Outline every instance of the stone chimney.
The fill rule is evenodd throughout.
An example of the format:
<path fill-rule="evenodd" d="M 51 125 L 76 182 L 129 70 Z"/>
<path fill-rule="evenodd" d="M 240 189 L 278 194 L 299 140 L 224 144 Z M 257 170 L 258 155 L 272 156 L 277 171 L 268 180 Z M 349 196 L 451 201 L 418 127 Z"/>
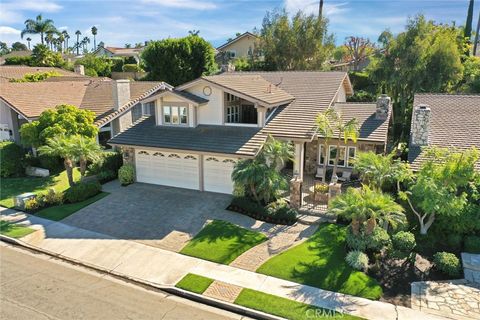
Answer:
<path fill-rule="evenodd" d="M 431 110 L 429 106 L 424 104 L 420 104 L 414 108 L 412 116 L 411 141 L 412 145 L 419 146 L 424 146 L 428 145 L 429 126 L 431 115 Z"/>
<path fill-rule="evenodd" d="M 130 101 L 130 80 L 126 79 L 121 79 L 113 81 L 113 91 L 114 109 L 117 110 L 124 105 Z"/>
<path fill-rule="evenodd" d="M 84 66 L 82 65 L 75 65 L 74 68 L 74 72 L 81 75 L 85 75 Z"/>
<path fill-rule="evenodd" d="M 228 64 L 222 64 L 220 67 L 221 73 L 232 72 L 236 71 L 235 70 L 235 65 L 230 62 L 226 63 Z"/>
<path fill-rule="evenodd" d="M 378 120 L 386 120 L 388 116 L 389 110 L 391 106 L 391 98 L 386 95 L 387 94 L 383 94 L 377 99 L 376 106 L 376 111 L 375 118 Z"/>

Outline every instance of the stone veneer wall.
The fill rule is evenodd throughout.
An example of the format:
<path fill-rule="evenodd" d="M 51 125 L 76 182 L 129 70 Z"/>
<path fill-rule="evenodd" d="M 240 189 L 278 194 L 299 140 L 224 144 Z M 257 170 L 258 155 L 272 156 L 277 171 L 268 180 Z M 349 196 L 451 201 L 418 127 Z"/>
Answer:
<path fill-rule="evenodd" d="M 413 145 L 420 146 L 424 146 L 428 145 L 429 123 L 430 122 L 431 110 L 427 105 L 420 105 L 416 107 L 415 106 L 412 117 L 411 141 Z"/>
<path fill-rule="evenodd" d="M 306 143 L 305 156 L 305 161 L 304 174 L 315 174 L 317 169 L 318 153 L 318 140 L 314 140 L 314 141 Z"/>
<path fill-rule="evenodd" d="M 135 152 L 134 148 L 124 147 L 121 148 L 121 149 L 123 157 L 123 163 L 126 164 L 130 164 L 135 165 Z"/>

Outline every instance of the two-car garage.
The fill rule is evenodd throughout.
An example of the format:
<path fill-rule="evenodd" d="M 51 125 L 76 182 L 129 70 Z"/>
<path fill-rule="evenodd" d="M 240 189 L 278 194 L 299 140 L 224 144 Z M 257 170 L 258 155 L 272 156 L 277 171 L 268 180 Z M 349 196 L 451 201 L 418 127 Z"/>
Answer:
<path fill-rule="evenodd" d="M 214 192 L 231 194 L 233 191 L 233 183 L 231 179 L 231 175 L 234 166 L 238 159 L 231 157 L 222 157 L 214 155 L 203 155 L 191 153 L 168 152 L 152 150 L 142 150 L 136 149 L 135 154 L 137 181 L 147 183 L 169 186 Z"/>

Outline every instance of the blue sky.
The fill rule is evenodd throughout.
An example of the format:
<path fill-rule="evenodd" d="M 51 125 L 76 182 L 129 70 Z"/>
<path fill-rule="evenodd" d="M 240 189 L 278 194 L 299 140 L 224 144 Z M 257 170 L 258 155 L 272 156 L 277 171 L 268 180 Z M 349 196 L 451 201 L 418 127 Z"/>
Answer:
<path fill-rule="evenodd" d="M 58 28 L 67 30 L 72 36 L 77 29 L 85 35 L 90 36 L 90 29 L 94 24 L 98 29 L 97 42 L 102 41 L 111 46 L 122 46 L 126 43 L 132 43 L 186 35 L 189 30 L 201 30 L 199 34 L 217 46 L 237 32 L 251 31 L 255 27 L 260 28 L 266 11 L 285 7 L 289 12 L 293 13 L 300 9 L 309 12 L 318 12 L 318 1 L 300 0 L 232 0 L 228 1 L 212 0 L 35 0 L 0 0 L 0 40 L 9 43 L 20 40 L 20 32 L 24 27 L 23 22 L 28 18 L 33 18 L 41 12 L 45 18 L 53 19 Z M 381 0 L 325 0 L 324 12 L 329 19 L 329 31 L 335 34 L 337 43 L 342 43 L 345 37 L 350 35 L 363 36 L 376 40 L 381 31 L 388 28 L 395 33 L 402 31 L 408 17 L 422 12 L 427 18 L 446 23 L 455 21 L 457 25 L 464 25 L 469 0 L 397 0 L 393 1 Z M 480 0 L 477 0 L 474 17 L 474 25 L 477 21 L 480 8 Z M 39 37 L 32 36 L 33 42 L 38 41 Z"/>

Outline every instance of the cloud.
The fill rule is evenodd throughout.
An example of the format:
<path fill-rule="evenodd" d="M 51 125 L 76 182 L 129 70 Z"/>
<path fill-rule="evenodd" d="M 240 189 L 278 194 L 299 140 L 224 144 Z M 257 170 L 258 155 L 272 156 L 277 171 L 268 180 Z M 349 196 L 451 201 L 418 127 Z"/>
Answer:
<path fill-rule="evenodd" d="M 55 2 L 47 0 L 17 0 L 15 1 L 3 1 L 1 6 L 0 15 L 0 20 L 4 23 L 14 23 L 23 22 L 25 19 L 24 12 L 45 12 L 49 13 L 56 12 L 60 11 L 63 7 Z"/>
<path fill-rule="evenodd" d="M 176 8 L 180 8 L 196 10 L 209 10 L 216 9 L 218 5 L 213 2 L 208 1 L 186 0 L 142 0 L 143 3 L 150 4 L 155 4 L 166 7 Z"/>
<path fill-rule="evenodd" d="M 21 31 L 11 27 L 7 26 L 0 26 L 0 35 L 20 35 Z"/>

